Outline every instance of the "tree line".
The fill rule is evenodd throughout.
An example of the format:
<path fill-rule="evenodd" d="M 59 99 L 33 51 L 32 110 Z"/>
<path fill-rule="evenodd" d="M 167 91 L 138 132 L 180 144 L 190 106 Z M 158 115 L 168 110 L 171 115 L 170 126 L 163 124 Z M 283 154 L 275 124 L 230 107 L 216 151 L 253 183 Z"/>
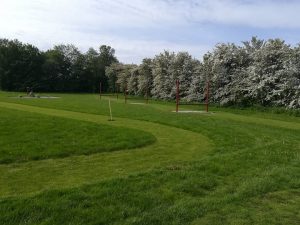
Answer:
<path fill-rule="evenodd" d="M 140 65 L 119 63 L 115 55 L 115 50 L 109 46 L 102 45 L 98 51 L 92 48 L 83 54 L 73 45 L 59 45 L 45 52 L 40 51 L 34 46 L 22 43 L 16 40 L 0 39 L 0 86 L 2 90 L 24 91 L 27 86 L 33 87 L 37 91 L 80 92 L 93 92 L 99 91 L 99 81 L 104 91 L 127 91 L 133 95 L 143 96 L 148 95 L 156 99 L 171 100 L 175 99 L 176 91 L 176 80 L 180 81 L 180 98 L 184 101 L 204 101 L 206 82 L 210 81 L 210 100 L 221 105 L 237 105 L 246 106 L 258 104 L 265 106 L 282 106 L 290 108 L 300 108 L 300 45 L 292 47 L 280 39 L 272 39 L 265 41 L 254 37 L 250 41 L 242 42 L 241 46 L 231 43 L 221 43 L 216 45 L 213 50 L 205 54 L 201 60 L 194 59 L 188 52 L 175 52 L 165 51 L 152 58 L 145 58 Z"/>
<path fill-rule="evenodd" d="M 95 92 L 99 90 L 99 82 L 103 82 L 105 90 L 107 87 L 107 77 L 105 74 L 105 68 L 113 63 L 119 62 L 115 56 L 115 50 L 109 46 L 104 45 L 100 46 L 98 50 L 91 48 L 85 53 L 80 52 L 78 48 L 73 45 L 57 45 L 45 52 L 41 51 L 36 47 L 30 44 L 24 44 L 17 40 L 0 39 L 0 86 L 1 90 L 10 91 L 25 91 L 28 87 L 34 91 L 57 92 Z"/>
<path fill-rule="evenodd" d="M 194 58 L 187 52 L 181 52 L 177 53 L 165 51 L 151 59 L 144 59 L 140 65 L 126 65 L 118 63 L 114 63 L 105 70 L 111 85 L 115 82 L 119 85 L 121 89 L 127 88 L 129 93 L 135 95 L 144 95 L 148 93 L 154 98 L 158 99 L 171 100 L 175 99 L 176 93 L 176 80 L 180 81 L 180 97 L 182 101 L 191 101 L 204 102 L 206 91 L 206 83 L 210 82 L 210 101 L 222 105 L 231 105 L 250 106 L 254 105 L 271 106 L 279 106 L 291 108 L 300 108 L 300 45 L 292 47 L 279 39 L 271 39 L 266 41 L 253 37 L 250 41 L 242 42 L 241 46 L 231 43 L 223 43 L 217 44 L 213 50 L 204 55 L 201 61 Z"/>

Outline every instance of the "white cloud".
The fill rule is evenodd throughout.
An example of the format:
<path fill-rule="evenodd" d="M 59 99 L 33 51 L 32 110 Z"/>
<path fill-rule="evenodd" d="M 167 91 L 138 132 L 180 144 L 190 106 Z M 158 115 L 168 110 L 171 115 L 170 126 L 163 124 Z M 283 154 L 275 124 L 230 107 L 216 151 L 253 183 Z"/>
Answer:
<path fill-rule="evenodd" d="M 122 61 L 131 62 L 139 62 L 143 57 L 152 56 L 165 49 L 176 50 L 187 50 L 199 57 L 198 53 L 204 53 L 209 46 L 188 43 L 184 44 L 175 41 L 171 41 L 166 37 L 144 39 L 129 37 L 127 29 L 150 29 L 169 27 L 180 27 L 195 23 L 209 23 L 231 25 L 238 25 L 262 28 L 281 28 L 300 29 L 299 19 L 300 1 L 285 1 L 273 0 L 259 1 L 249 0 L 245 1 L 237 0 L 122 0 L 0 0 L 0 37 L 15 38 L 35 44 L 44 49 L 59 43 L 73 43 L 85 50 L 90 46 L 96 47 L 100 44 L 109 44 L 116 48 L 118 55 Z M 122 33 L 115 34 L 118 29 L 122 29 Z"/>
<path fill-rule="evenodd" d="M 198 21 L 205 21 L 223 24 L 236 25 L 240 25 L 263 28 L 300 28 L 299 20 L 300 18 L 299 10 L 300 10 L 300 1 L 276 1 L 272 0 L 258 1 L 244 1 L 222 0 L 213 0 L 211 1 L 207 1 L 206 7 L 193 7 L 190 12 L 192 19 Z"/>
<path fill-rule="evenodd" d="M 46 23 L 51 23 L 78 26 L 84 25 L 88 26 L 111 27 L 116 27 L 120 26 L 124 27 L 155 26 L 163 24 L 183 24 L 190 21 L 203 22 L 212 22 L 228 24 L 233 24 L 250 25 L 256 27 L 285 27 L 300 28 L 299 19 L 300 1 L 280 1 L 268 0 L 262 1 L 222 0 L 133 0 L 129 1 L 125 0 L 88 0 L 84 1 L 78 0 L 0 0 L 1 5 L 0 9 L 1 19 L 1 26 L 17 25 L 22 20 L 34 21 L 40 20 Z"/>

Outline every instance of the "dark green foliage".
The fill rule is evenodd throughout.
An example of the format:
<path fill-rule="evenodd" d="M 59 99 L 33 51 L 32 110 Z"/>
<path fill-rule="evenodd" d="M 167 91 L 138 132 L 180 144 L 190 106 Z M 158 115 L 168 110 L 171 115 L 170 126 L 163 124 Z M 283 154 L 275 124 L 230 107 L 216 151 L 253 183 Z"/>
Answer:
<path fill-rule="evenodd" d="M 41 82 L 43 78 L 43 73 L 42 66 L 44 62 L 44 58 L 42 53 L 35 47 L 29 44 L 24 44 L 16 40 L 11 41 L 6 39 L 0 39 L 0 87 L 2 90 L 6 90 L 25 91 L 28 86 L 37 90 L 42 90 Z"/>
<path fill-rule="evenodd" d="M 26 91 L 28 87 L 34 91 L 65 92 L 92 92 L 99 91 L 99 83 L 102 82 L 103 90 L 108 90 L 107 77 L 105 73 L 105 68 L 113 63 L 118 61 L 114 55 L 115 53 L 114 49 L 109 46 L 103 45 L 99 48 L 99 52 L 91 48 L 86 54 L 82 54 L 74 45 L 58 45 L 51 49 L 45 52 L 41 52 L 35 47 L 31 45 L 22 43 L 17 40 L 10 41 L 6 39 L 0 39 L 0 89 L 10 91 Z"/>

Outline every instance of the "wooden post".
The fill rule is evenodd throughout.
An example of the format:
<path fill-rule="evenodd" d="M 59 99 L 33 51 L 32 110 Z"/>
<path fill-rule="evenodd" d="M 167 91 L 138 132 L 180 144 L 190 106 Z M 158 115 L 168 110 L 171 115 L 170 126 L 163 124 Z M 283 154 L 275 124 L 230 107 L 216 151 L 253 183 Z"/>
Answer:
<path fill-rule="evenodd" d="M 176 112 L 178 112 L 179 104 L 179 80 L 176 80 Z"/>

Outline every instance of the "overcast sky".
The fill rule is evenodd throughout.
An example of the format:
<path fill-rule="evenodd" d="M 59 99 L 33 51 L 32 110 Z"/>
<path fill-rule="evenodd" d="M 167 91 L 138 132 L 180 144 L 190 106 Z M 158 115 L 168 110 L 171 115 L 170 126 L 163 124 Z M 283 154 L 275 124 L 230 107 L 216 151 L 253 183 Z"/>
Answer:
<path fill-rule="evenodd" d="M 120 61 L 127 63 L 139 63 L 144 57 L 152 57 L 165 49 L 173 51 L 189 51 L 194 57 L 199 58 L 216 44 L 220 42 L 233 42 L 239 44 L 243 41 L 248 40 L 253 36 L 265 39 L 278 37 L 293 45 L 298 44 L 300 39 L 300 1 L 294 0 L 0 0 L 0 38 L 18 39 L 23 42 L 31 43 L 43 50 L 50 49 L 54 44 L 69 43 L 75 44 L 84 52 L 90 47 L 97 48 L 104 43 L 116 49 L 116 55 Z"/>

